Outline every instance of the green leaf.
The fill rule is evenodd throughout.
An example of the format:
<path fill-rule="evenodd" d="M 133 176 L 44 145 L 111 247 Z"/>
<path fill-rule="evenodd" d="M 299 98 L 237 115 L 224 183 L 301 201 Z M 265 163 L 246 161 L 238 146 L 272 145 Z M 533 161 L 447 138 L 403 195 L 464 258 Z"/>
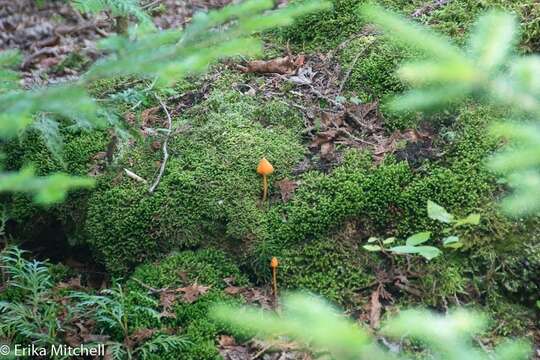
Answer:
<path fill-rule="evenodd" d="M 399 254 L 411 254 L 418 253 L 418 247 L 406 245 L 404 246 L 399 246 L 393 247 L 389 249 L 390 251 Z"/>
<path fill-rule="evenodd" d="M 478 225 L 480 222 L 480 214 L 473 213 L 475 214 L 470 214 L 465 218 L 456 220 L 455 225 L 455 226 L 472 225 Z"/>
<path fill-rule="evenodd" d="M 469 41 L 469 47 L 472 57 L 476 59 L 478 65 L 479 65 L 487 71 L 491 71 L 504 65 L 511 54 L 516 43 L 517 37 L 517 22 L 515 16 L 505 13 L 497 11 L 493 11 L 481 17 L 480 17 L 476 24 Z"/>
<path fill-rule="evenodd" d="M 390 237 L 386 239 L 383 242 L 383 244 L 387 245 L 392 243 L 395 242 L 396 238 L 394 237 Z"/>
<path fill-rule="evenodd" d="M 455 220 L 454 219 L 453 215 L 449 213 L 441 206 L 435 203 L 430 200 L 428 200 L 427 205 L 428 217 L 434 220 L 436 220 L 445 223 L 451 223 Z"/>
<path fill-rule="evenodd" d="M 369 243 L 377 242 L 378 240 L 378 238 L 376 237 L 371 237 L 366 241 Z"/>
<path fill-rule="evenodd" d="M 364 245 L 363 248 L 368 251 L 374 252 L 376 251 L 380 251 L 383 249 L 378 245 Z"/>
<path fill-rule="evenodd" d="M 459 237 L 457 236 L 450 236 L 443 238 L 443 246 L 446 247 L 456 249 L 462 247 L 463 245 L 460 241 Z"/>
<path fill-rule="evenodd" d="M 431 232 L 419 232 L 409 237 L 406 241 L 406 245 L 411 246 L 415 246 L 423 243 L 429 240 L 431 235 Z"/>
<path fill-rule="evenodd" d="M 428 260 L 430 260 L 442 254 L 442 253 L 438 248 L 431 246 L 420 246 L 416 247 L 418 251 L 418 254 L 422 256 Z"/>

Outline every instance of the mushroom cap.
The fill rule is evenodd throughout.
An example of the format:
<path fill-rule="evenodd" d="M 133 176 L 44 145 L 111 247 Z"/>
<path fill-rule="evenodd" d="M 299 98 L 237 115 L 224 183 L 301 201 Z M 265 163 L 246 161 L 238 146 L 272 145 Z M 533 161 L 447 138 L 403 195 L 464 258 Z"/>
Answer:
<path fill-rule="evenodd" d="M 279 263 L 276 257 L 272 257 L 270 264 L 271 268 L 277 268 Z"/>
<path fill-rule="evenodd" d="M 273 173 L 274 169 L 272 165 L 266 158 L 262 158 L 259 162 L 256 170 L 258 174 L 263 175 L 269 175 Z"/>

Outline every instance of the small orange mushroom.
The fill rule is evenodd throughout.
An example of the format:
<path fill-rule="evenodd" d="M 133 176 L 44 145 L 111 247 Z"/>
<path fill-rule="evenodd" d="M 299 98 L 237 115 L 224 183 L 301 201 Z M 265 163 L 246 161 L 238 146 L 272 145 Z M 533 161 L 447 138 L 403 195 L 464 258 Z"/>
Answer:
<path fill-rule="evenodd" d="M 272 284 L 274 299 L 274 303 L 277 304 L 277 268 L 279 264 L 279 263 L 276 257 L 272 257 L 270 264 L 270 266 L 272 270 Z"/>
<path fill-rule="evenodd" d="M 256 170 L 258 174 L 262 176 L 263 178 L 263 199 L 261 200 L 265 201 L 267 197 L 268 193 L 268 182 L 267 177 L 273 173 L 274 169 L 272 165 L 266 158 L 262 158 L 259 162 L 259 163 Z"/>

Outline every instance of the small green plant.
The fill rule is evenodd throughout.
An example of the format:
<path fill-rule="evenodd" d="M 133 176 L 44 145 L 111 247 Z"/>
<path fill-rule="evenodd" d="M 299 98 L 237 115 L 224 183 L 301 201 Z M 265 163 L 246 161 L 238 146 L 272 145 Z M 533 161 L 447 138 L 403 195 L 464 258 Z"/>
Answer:
<path fill-rule="evenodd" d="M 283 300 L 283 315 L 279 315 L 253 308 L 239 308 L 222 305 L 213 309 L 213 316 L 238 328 L 262 336 L 269 337 L 288 336 L 307 345 L 311 350 L 327 352 L 336 360 L 359 360 L 363 359 L 380 360 L 412 359 L 411 357 L 383 349 L 368 330 L 347 319 L 338 311 L 319 298 L 299 294 L 287 295 Z M 428 351 L 429 358 L 451 360 L 512 360 L 527 359 L 530 353 L 530 345 L 518 340 L 504 342 L 490 352 L 472 346 L 474 336 L 484 330 L 487 324 L 486 318 L 480 314 L 463 310 L 455 310 L 444 316 L 421 310 L 402 311 L 398 316 L 387 321 L 380 332 L 379 337 L 398 340 L 400 349 L 402 344 L 408 345 L 413 339 Z"/>
<path fill-rule="evenodd" d="M 383 239 L 375 237 L 368 238 L 367 244 L 362 247 L 366 250 L 386 253 L 401 254 L 417 254 L 428 260 L 430 260 L 442 254 L 441 250 L 435 246 L 421 245 L 431 239 L 431 232 L 419 232 L 407 238 L 404 245 L 389 247 L 385 247 L 396 242 L 396 237 L 391 237 Z M 459 227 L 467 225 L 478 225 L 480 221 L 480 215 L 473 213 L 464 218 L 456 218 L 441 206 L 429 200 L 427 206 L 428 217 L 450 226 L 443 229 L 443 234 L 449 235 L 442 239 L 442 244 L 444 247 L 457 249 L 463 245 L 460 241 L 459 236 L 451 234 Z"/>
<path fill-rule="evenodd" d="M 411 85 L 412 90 L 394 100 L 390 105 L 396 110 L 414 111 L 419 110 L 431 110 L 458 103 L 470 98 L 504 109 L 509 114 L 510 120 L 492 124 L 492 133 L 513 143 L 487 161 L 490 168 L 506 176 L 507 182 L 514 192 L 503 200 L 503 205 L 507 212 L 514 215 L 533 214 L 540 209 L 540 156 L 540 131 L 537 126 L 540 115 L 540 57 L 536 55 L 519 56 L 515 51 L 519 30 L 515 16 L 497 11 L 489 12 L 478 19 L 465 48 L 459 48 L 448 39 L 372 4 L 361 6 L 361 14 L 368 20 L 383 28 L 398 44 L 420 51 L 424 55 L 418 60 L 402 65 L 398 72 L 399 76 Z"/>
<path fill-rule="evenodd" d="M 160 314 L 154 309 L 158 304 L 156 300 L 148 296 L 138 292 L 131 293 L 140 305 L 133 305 L 133 299 L 128 299 L 128 295 L 119 283 L 114 288 L 102 290 L 99 295 L 89 294 L 80 292 L 72 294 L 72 298 L 77 301 L 77 309 L 87 317 L 95 319 L 107 334 L 120 334 L 107 342 L 107 352 L 111 354 L 113 359 L 148 359 L 150 355 L 159 351 L 168 352 L 184 348 L 189 343 L 183 336 L 162 334 L 154 335 L 152 329 L 134 329 L 131 325 L 136 317 L 146 316 L 156 321 L 160 321 Z M 145 340 L 140 342 L 140 336 Z"/>
<path fill-rule="evenodd" d="M 458 248 L 463 245 L 460 241 L 459 236 L 455 235 L 449 235 L 460 227 L 465 226 L 474 226 L 479 225 L 481 216 L 476 213 L 472 213 L 463 218 L 455 218 L 455 216 L 451 214 L 443 207 L 431 201 L 428 201 L 427 206 L 428 217 L 447 225 L 443 230 L 443 233 L 448 235 L 442 239 L 443 245 L 450 248 Z"/>
<path fill-rule="evenodd" d="M 32 342 L 40 346 L 58 344 L 58 333 L 62 330 L 61 323 L 58 319 L 58 305 L 51 296 L 53 285 L 47 264 L 35 260 L 29 261 L 23 257 L 24 252 L 16 247 L 7 247 L 0 255 L 0 265 L 7 279 L 5 288 L 10 290 L 11 299 L 0 301 L 0 337 L 10 342 L 21 338 Z"/>
<path fill-rule="evenodd" d="M 430 239 L 431 232 L 419 232 L 406 239 L 405 245 L 400 245 L 387 248 L 386 245 L 392 244 L 396 241 L 396 237 L 390 237 L 383 240 L 375 237 L 369 238 L 366 245 L 363 246 L 364 249 L 370 251 L 380 251 L 384 253 L 403 254 L 417 254 L 428 260 L 430 260 L 438 256 L 442 253 L 440 249 L 433 246 L 421 245 Z"/>
<path fill-rule="evenodd" d="M 139 0 L 72 0 L 73 6 L 78 10 L 85 13 L 97 13 L 105 11 L 110 12 L 116 19 L 117 30 L 119 33 L 126 34 L 128 27 L 128 17 L 131 16 L 135 17 L 141 24 L 150 28 L 153 28 L 153 24 L 151 19 L 145 11 L 140 7 Z"/>

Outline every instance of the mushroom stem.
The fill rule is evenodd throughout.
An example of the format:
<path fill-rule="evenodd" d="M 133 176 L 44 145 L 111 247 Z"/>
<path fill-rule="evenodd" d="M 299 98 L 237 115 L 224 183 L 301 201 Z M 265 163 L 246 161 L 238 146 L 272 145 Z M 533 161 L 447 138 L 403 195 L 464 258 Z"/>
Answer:
<path fill-rule="evenodd" d="M 265 175 L 263 175 L 263 198 L 262 200 L 263 202 L 266 201 L 267 197 L 268 189 L 268 183 L 267 176 Z"/>
<path fill-rule="evenodd" d="M 278 268 L 274 267 L 272 269 L 272 282 L 273 288 L 274 302 L 277 302 L 277 269 Z"/>

